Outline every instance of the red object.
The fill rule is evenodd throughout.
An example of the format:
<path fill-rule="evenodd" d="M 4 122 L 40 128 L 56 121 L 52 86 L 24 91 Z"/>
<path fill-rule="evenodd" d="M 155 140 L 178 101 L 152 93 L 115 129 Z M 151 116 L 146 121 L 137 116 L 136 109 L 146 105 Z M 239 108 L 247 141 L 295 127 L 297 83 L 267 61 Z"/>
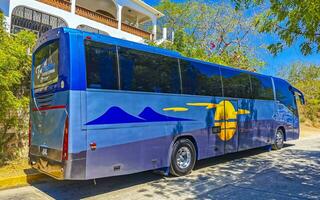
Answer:
<path fill-rule="evenodd" d="M 63 143 L 62 159 L 63 160 L 68 160 L 68 136 L 69 130 L 68 130 L 69 128 L 68 117 L 66 117 L 64 132 Z"/>
<path fill-rule="evenodd" d="M 30 118 L 29 120 L 29 124 L 28 137 L 28 144 L 29 148 L 31 145 L 31 141 L 32 127 L 32 123 Z"/>
<path fill-rule="evenodd" d="M 91 40 L 92 39 L 91 36 L 87 36 L 86 39 Z"/>
<path fill-rule="evenodd" d="M 59 109 L 63 109 L 67 107 L 64 105 L 59 105 L 57 106 L 48 106 L 37 108 L 33 108 L 32 111 L 43 111 L 50 110 Z"/>
<path fill-rule="evenodd" d="M 211 49 L 214 49 L 216 46 L 214 42 L 211 42 L 210 45 Z"/>
<path fill-rule="evenodd" d="M 94 142 L 90 143 L 90 146 L 91 150 L 94 150 L 92 151 L 96 150 L 97 145 L 95 144 L 97 143 Z"/>

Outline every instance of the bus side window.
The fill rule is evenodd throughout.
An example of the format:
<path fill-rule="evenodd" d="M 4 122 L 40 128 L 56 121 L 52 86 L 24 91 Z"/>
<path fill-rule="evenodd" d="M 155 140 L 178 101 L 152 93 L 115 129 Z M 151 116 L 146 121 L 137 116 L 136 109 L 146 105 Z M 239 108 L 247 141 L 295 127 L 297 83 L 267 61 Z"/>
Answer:
<path fill-rule="evenodd" d="M 161 93 L 173 93 L 180 94 L 180 79 L 179 74 L 178 59 L 150 53 L 136 50 L 123 47 L 120 47 L 119 50 L 120 74 L 121 78 L 121 90 L 138 91 Z"/>
<path fill-rule="evenodd" d="M 208 96 L 222 96 L 222 87 L 221 80 L 220 71 L 219 67 L 208 65 L 201 63 L 183 60 L 180 60 L 180 66 L 181 70 L 183 94 L 199 95 Z"/>
<path fill-rule="evenodd" d="M 247 73 L 229 69 L 223 68 L 221 68 L 221 71 L 223 83 L 224 96 L 226 97 L 237 98 L 242 98 L 251 99 L 252 97 L 252 91 L 250 81 L 250 75 Z"/>
<path fill-rule="evenodd" d="M 254 99 L 267 100 L 274 100 L 273 88 L 272 84 L 271 77 L 267 77 L 255 74 L 250 76 L 251 80 L 253 97 Z"/>
<path fill-rule="evenodd" d="M 116 52 L 115 46 L 111 45 L 104 44 L 86 40 L 85 43 L 86 58 L 87 88 L 100 89 L 107 89 L 118 90 L 118 80 Z"/>
<path fill-rule="evenodd" d="M 279 79 L 275 78 L 274 80 L 275 84 L 276 94 L 276 99 L 285 106 L 296 115 L 298 114 L 297 107 L 295 100 L 295 97 L 292 91 L 289 90 L 290 86 L 286 81 Z"/>

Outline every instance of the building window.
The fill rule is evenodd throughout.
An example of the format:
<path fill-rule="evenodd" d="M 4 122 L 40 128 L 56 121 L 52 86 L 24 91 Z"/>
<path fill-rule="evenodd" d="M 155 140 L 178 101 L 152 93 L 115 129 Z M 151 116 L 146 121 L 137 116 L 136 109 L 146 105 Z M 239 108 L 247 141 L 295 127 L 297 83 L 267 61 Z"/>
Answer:
<path fill-rule="evenodd" d="M 96 33 L 106 35 L 110 36 L 109 35 L 107 32 L 91 27 L 86 25 L 79 25 L 77 28 L 77 29 L 88 32 Z"/>
<path fill-rule="evenodd" d="M 65 21 L 63 19 L 41 12 L 26 7 L 20 6 L 14 8 L 12 14 L 11 29 L 11 33 L 17 33 L 21 31 L 22 30 L 29 30 L 35 33 L 39 36 L 49 30 L 60 27 L 66 27 L 67 25 Z"/>

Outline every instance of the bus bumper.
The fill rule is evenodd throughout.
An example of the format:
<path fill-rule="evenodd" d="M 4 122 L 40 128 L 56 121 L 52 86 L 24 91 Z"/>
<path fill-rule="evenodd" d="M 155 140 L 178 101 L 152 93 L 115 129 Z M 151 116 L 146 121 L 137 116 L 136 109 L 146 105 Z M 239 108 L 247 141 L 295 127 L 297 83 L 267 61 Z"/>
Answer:
<path fill-rule="evenodd" d="M 33 155 L 29 155 L 29 162 L 32 167 L 38 171 L 51 177 L 58 180 L 86 180 L 85 174 L 86 170 L 86 159 L 71 160 L 60 162 L 45 158 L 41 156 Z"/>

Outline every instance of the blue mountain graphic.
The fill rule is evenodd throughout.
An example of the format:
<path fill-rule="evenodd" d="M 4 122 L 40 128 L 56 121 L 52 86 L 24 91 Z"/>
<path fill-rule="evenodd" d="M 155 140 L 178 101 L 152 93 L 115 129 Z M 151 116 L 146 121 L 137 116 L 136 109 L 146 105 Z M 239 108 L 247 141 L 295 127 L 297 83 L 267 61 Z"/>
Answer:
<path fill-rule="evenodd" d="M 193 120 L 181 118 L 172 117 L 160 114 L 161 113 L 158 113 L 151 108 L 150 107 L 146 107 L 139 115 L 139 117 L 144 119 L 147 122 L 157 122 L 174 121 L 193 121 Z"/>
<path fill-rule="evenodd" d="M 137 117 L 131 115 L 121 109 L 122 108 L 116 107 L 111 107 L 110 109 L 106 111 L 103 115 L 96 119 L 87 123 L 86 125 L 92 125 L 111 124 L 130 123 L 138 123 L 145 122 L 144 120 Z"/>
<path fill-rule="evenodd" d="M 194 120 L 181 118 L 172 117 L 160 114 L 155 111 L 151 108 L 147 107 L 140 113 L 138 117 L 129 114 L 120 108 L 118 107 L 112 107 L 109 109 L 102 115 L 96 119 L 89 122 L 85 125 L 95 125 L 112 124 L 133 123 L 140 123 L 155 122 L 159 122 L 180 121 L 192 121 Z"/>

